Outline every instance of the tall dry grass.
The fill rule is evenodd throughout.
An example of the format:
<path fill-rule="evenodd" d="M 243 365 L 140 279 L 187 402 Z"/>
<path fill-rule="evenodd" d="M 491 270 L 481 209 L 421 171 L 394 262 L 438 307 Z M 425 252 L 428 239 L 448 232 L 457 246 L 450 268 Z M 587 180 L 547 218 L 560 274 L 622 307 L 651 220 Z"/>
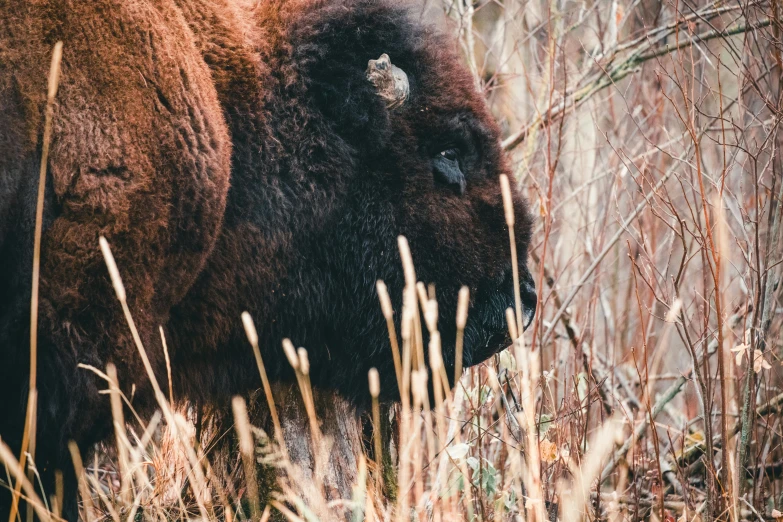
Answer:
<path fill-rule="evenodd" d="M 431 0 L 422 12 L 429 16 L 450 17 L 468 66 L 504 128 L 504 143 L 515 167 L 513 183 L 526 193 L 538 217 L 530 262 L 537 279 L 540 306 L 533 325 L 521 335 L 519 304 L 506 315 L 513 346 L 486 363 L 467 370 L 451 390 L 442 362 L 436 302 L 415 274 L 415 261 L 402 237 L 399 244 L 406 282 L 401 331 L 395 331 L 387 288 L 379 281 L 379 310 L 387 319 L 401 402 L 390 411 L 373 401 L 368 439 L 349 464 L 353 492 L 338 500 L 329 491 L 334 472 L 335 418 L 319 424 L 319 392 L 310 388 L 307 352 L 287 344 L 284 352 L 297 373 L 296 392 L 302 404 L 300 435 L 311 447 L 305 460 L 290 454 L 286 444 L 290 427 L 273 405 L 278 389 L 266 377 L 252 320 L 242 317 L 265 386 L 254 401 L 269 408 L 271 435 L 254 425 L 244 400 L 234 401 L 234 426 L 203 430 L 193 406 L 177 409 L 155 383 L 161 413 L 143 425 L 123 420 L 116 373 L 92 368 L 106 379 L 115 417 L 116 439 L 90 462 L 82 463 L 78 448 L 73 448 L 86 520 L 184 519 L 385 520 L 715 520 L 783 519 L 783 477 L 781 361 L 783 310 L 783 164 L 781 160 L 783 104 L 780 1 L 607 0 L 603 1 Z M 30 498 L 39 518 L 57 518 L 60 500 L 36 498 L 28 468 L 0 446 L 18 491 Z M 215 440 L 235 432 L 239 446 L 224 457 L 237 470 L 235 483 L 225 480 L 206 457 Z M 119 266 L 111 269 L 119 300 L 124 303 Z M 378 398 L 378 378 L 371 373 L 367 392 Z M 507 221 L 513 234 L 514 213 L 506 199 Z M 431 332 L 426 360 L 422 330 Z M 462 306 L 457 325 L 466 324 Z M 110 268 L 110 248 L 102 244 Z M 123 305 L 131 329 L 133 316 Z"/>

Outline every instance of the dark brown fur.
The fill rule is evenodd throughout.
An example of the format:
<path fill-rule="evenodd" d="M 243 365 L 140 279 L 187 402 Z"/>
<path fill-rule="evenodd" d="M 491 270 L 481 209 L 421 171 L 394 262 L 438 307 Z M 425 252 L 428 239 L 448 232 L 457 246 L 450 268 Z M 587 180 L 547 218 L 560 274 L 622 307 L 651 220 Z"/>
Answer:
<path fill-rule="evenodd" d="M 0 437 L 18 451 L 26 396 L 32 232 L 47 69 L 53 42 L 64 41 L 61 85 L 55 113 L 42 257 L 38 464 L 47 482 L 54 467 L 68 467 L 64 444 L 74 438 L 85 450 L 109 429 L 108 400 L 97 392 L 106 385 L 76 364 L 117 365 L 124 390 L 136 385 L 135 406 L 152 407 L 149 387 L 96 244 L 99 234 L 108 237 L 127 287 L 130 306 L 159 378 L 166 379 L 157 325 L 163 325 L 170 345 L 176 397 L 219 404 L 260 384 L 239 320 L 240 311 L 249 310 L 258 324 L 264 358 L 274 379 L 292 377 L 279 347 L 283 336 L 309 349 L 315 386 L 334 388 L 359 402 L 365 395 L 367 369 L 378 366 L 386 393 L 393 397 L 394 381 L 385 328 L 373 286 L 378 277 L 388 282 L 399 310 L 401 274 L 396 247 L 397 234 L 409 237 L 420 280 L 437 284 L 446 362 L 452 368 L 457 288 L 466 283 L 473 292 L 464 363 L 477 364 L 505 345 L 503 310 L 514 302 L 498 178 L 508 168 L 499 146 L 499 133 L 452 43 L 390 3 L 369 0 L 271 1 L 247 8 L 224 0 L 15 0 L 0 3 L 0 364 Z M 368 61 L 384 52 L 411 77 L 411 98 L 401 110 L 388 111 L 363 74 Z M 433 178 L 433 163 L 445 147 L 458 147 L 467 188 L 462 195 Z M 517 199 L 519 254 L 525 260 L 530 228 L 523 200 Z M 523 264 L 525 306 L 534 306 L 528 273 Z"/>

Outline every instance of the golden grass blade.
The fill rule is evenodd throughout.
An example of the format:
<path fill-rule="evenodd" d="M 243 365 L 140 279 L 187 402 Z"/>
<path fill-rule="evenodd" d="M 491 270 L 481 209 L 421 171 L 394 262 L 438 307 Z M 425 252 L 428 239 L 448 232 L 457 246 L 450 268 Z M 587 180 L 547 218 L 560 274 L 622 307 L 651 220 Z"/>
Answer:
<path fill-rule="evenodd" d="M 457 329 L 455 349 L 455 372 L 454 379 L 455 385 L 462 375 L 463 367 L 463 354 L 464 330 L 466 326 L 467 320 L 469 300 L 469 287 L 463 286 L 460 290 L 458 296 L 458 301 L 456 323 Z"/>
<path fill-rule="evenodd" d="M 173 391 L 173 386 L 171 365 L 168 347 L 164 331 L 162 326 L 159 326 L 159 331 L 166 365 L 168 382 L 169 396 L 169 400 L 170 404 L 174 404 Z"/>
<path fill-rule="evenodd" d="M 519 337 L 519 332 L 517 329 L 517 327 L 514 310 L 511 307 L 506 310 L 506 319 L 510 337 L 513 342 Z"/>
<path fill-rule="evenodd" d="M 110 401 L 114 426 L 116 446 L 118 454 L 118 465 L 121 485 L 120 492 L 120 496 L 123 502 L 127 505 L 131 503 L 131 495 L 128 450 L 130 444 L 127 438 L 125 430 L 126 430 L 121 397 L 116 368 L 111 362 L 107 366 L 107 375 L 109 379 L 110 393 Z"/>
<path fill-rule="evenodd" d="M 387 287 L 382 280 L 377 280 L 376 286 L 383 314 L 387 324 L 388 333 L 391 345 L 393 358 L 399 393 L 403 394 L 402 371 L 402 364 L 393 316 L 393 310 Z"/>
<path fill-rule="evenodd" d="M 250 514 L 251 520 L 257 520 L 259 515 L 260 508 L 259 499 L 259 490 L 256 476 L 255 459 L 255 447 L 249 421 L 246 404 L 242 397 L 236 396 L 232 400 L 232 408 L 235 420 L 235 427 L 239 440 L 239 446 L 244 469 L 250 505 Z"/>
<path fill-rule="evenodd" d="M 41 161 L 40 165 L 35 219 L 31 301 L 30 308 L 30 348 L 29 387 L 25 425 L 19 459 L 20 465 L 25 469 L 28 453 L 33 460 L 35 456 L 35 420 L 37 416 L 37 363 L 38 309 L 40 274 L 40 260 L 45 190 L 54 105 L 59 83 L 60 67 L 63 43 L 59 41 L 54 45 L 50 66 Z M 16 520 L 21 485 L 17 482 L 14 487 L 12 504 L 9 516 L 9 522 Z M 28 507 L 27 514 L 28 522 L 32 517 L 32 509 Z M 32 482 L 32 470 L 28 470 L 27 480 Z"/>
<path fill-rule="evenodd" d="M 85 479 L 83 463 L 78 447 L 74 441 L 69 441 L 68 446 L 77 480 L 78 488 L 84 508 L 83 513 L 87 522 L 92 522 L 94 519 L 94 515 L 92 499 L 87 483 Z"/>
<path fill-rule="evenodd" d="M 515 307 L 518 333 L 523 331 L 520 285 L 518 261 L 514 228 L 515 222 L 512 196 L 508 178 L 505 174 L 501 174 L 500 180 L 505 217 L 509 232 L 509 237 L 511 253 L 512 269 L 514 287 Z"/>
<path fill-rule="evenodd" d="M 372 401 L 373 435 L 376 466 L 377 467 L 376 478 L 378 489 L 380 490 L 383 474 L 383 457 L 381 439 L 381 427 L 380 408 L 378 399 L 380 394 L 380 379 L 377 369 L 371 368 L 368 373 L 369 389 Z"/>
<path fill-rule="evenodd" d="M 288 460 L 287 448 L 283 437 L 283 433 L 273 395 L 259 347 L 259 338 L 252 318 L 248 312 L 243 312 L 241 317 L 246 334 L 253 350 L 265 395 L 272 419 L 275 432 L 275 437 L 285 460 Z"/>
<path fill-rule="evenodd" d="M 398 246 L 402 263 L 406 287 L 416 288 L 416 274 L 408 241 L 404 236 L 398 236 Z"/>
<path fill-rule="evenodd" d="M 320 430 L 315 409 L 314 398 L 309 374 L 310 366 L 307 351 L 301 347 L 297 349 L 297 354 L 299 362 L 298 370 L 301 375 L 301 392 L 308 417 L 313 445 L 315 459 L 317 464 L 322 458 L 322 450 L 323 450 Z M 319 469 L 324 469 L 324 466 L 318 466 Z"/>
<path fill-rule="evenodd" d="M 416 290 L 417 296 L 419 300 L 419 305 L 422 310 L 426 310 L 426 308 L 429 298 L 427 294 L 427 290 L 423 282 L 419 281 L 416 284 Z"/>

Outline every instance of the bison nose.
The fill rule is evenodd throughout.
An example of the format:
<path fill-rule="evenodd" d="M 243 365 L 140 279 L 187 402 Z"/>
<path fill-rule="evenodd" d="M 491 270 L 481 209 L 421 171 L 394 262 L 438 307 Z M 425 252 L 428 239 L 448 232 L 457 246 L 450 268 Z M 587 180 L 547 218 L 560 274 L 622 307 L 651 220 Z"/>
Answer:
<path fill-rule="evenodd" d="M 526 269 L 520 282 L 520 293 L 521 297 L 522 311 L 524 318 L 524 329 L 527 330 L 535 316 L 537 301 L 537 297 L 534 280 L 530 272 Z"/>

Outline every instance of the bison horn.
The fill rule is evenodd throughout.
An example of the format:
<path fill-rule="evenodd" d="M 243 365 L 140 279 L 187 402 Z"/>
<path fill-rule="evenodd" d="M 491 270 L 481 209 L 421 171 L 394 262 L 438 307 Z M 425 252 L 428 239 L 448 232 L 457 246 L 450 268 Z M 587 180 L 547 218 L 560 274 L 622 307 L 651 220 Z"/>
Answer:
<path fill-rule="evenodd" d="M 376 60 L 369 60 L 366 72 L 366 77 L 375 87 L 379 95 L 385 102 L 387 109 L 392 110 L 401 107 L 409 97 L 410 89 L 407 74 L 400 68 L 392 64 L 388 55 L 384 53 Z"/>

